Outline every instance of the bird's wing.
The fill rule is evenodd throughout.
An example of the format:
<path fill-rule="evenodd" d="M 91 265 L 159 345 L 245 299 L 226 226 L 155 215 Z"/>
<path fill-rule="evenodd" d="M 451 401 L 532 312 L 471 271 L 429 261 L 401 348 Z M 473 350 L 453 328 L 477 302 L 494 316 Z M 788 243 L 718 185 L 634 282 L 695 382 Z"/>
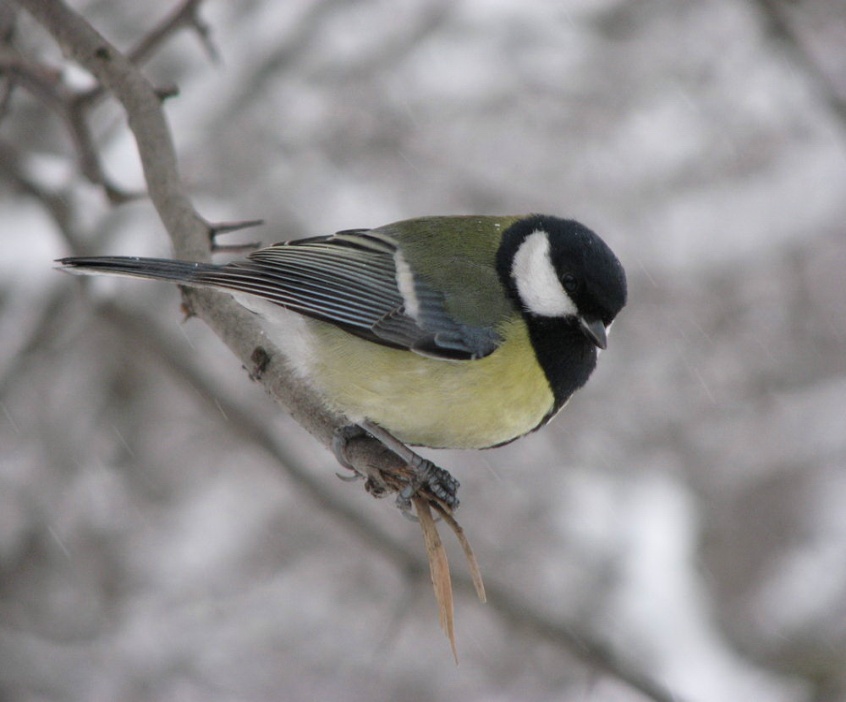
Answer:
<path fill-rule="evenodd" d="M 255 295 L 297 312 L 338 326 L 371 341 L 441 359 L 466 360 L 487 356 L 498 346 L 500 339 L 495 329 L 463 324 L 452 317 L 447 310 L 443 294 L 413 273 L 403 258 L 395 240 L 387 234 L 373 230 L 347 230 L 328 237 L 316 237 L 277 244 L 254 252 L 243 261 L 197 270 L 192 278 L 195 283 L 214 286 Z"/>

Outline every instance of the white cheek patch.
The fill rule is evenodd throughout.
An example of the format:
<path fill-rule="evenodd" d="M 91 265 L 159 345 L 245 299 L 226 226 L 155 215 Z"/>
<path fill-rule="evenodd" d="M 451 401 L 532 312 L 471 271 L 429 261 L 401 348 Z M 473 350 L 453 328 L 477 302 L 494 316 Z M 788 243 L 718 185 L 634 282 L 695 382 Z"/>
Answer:
<path fill-rule="evenodd" d="M 406 315 L 407 314 L 415 320 L 419 317 L 419 301 L 415 292 L 414 279 L 414 275 L 409 265 L 399 250 L 394 255 L 394 262 L 396 270 L 396 276 L 398 288 L 403 298 Z"/>
<path fill-rule="evenodd" d="M 550 245 L 546 231 L 538 230 L 529 235 L 521 244 L 516 253 L 512 264 L 511 275 L 515 283 L 520 299 L 529 311 L 539 316 L 558 317 L 577 315 L 578 311 L 575 304 L 561 285 L 550 257 Z"/>

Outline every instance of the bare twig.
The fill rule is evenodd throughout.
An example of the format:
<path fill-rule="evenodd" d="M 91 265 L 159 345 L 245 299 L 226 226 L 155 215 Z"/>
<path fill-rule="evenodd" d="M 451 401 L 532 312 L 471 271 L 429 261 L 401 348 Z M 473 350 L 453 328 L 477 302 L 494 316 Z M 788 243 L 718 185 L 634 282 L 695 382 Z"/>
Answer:
<path fill-rule="evenodd" d="M 199 14 L 199 8 L 204 0 L 184 0 L 181 4 L 142 38 L 136 46 L 127 53 L 127 59 L 137 66 L 143 66 L 173 35 L 186 28 L 194 29 L 200 38 L 207 53 L 213 60 L 218 61 L 219 55 L 211 40 L 209 27 L 201 18 Z M 76 100 L 82 105 L 90 107 L 96 104 L 107 95 L 101 83 L 97 86 L 76 96 Z"/>
<path fill-rule="evenodd" d="M 18 0 L 18 4 L 25 9 L 51 33 L 67 56 L 84 67 L 119 100 L 127 113 L 129 124 L 138 142 L 141 160 L 151 199 L 169 232 L 174 235 L 176 245 L 184 244 L 193 256 L 200 258 L 207 257 L 207 251 L 203 245 L 206 229 L 205 222 L 197 215 L 183 190 L 178 172 L 175 152 L 169 128 L 162 111 L 159 98 L 154 89 L 139 71 L 113 46 L 76 13 L 59 0 Z"/>
<path fill-rule="evenodd" d="M 0 71 L 8 82 L 7 91 L 10 95 L 13 86 L 19 86 L 25 89 L 62 119 L 68 128 L 77 156 L 80 171 L 91 183 L 102 185 L 109 199 L 114 203 L 120 203 L 127 197 L 122 191 L 109 181 L 102 168 L 90 129 L 84 113 L 77 102 L 75 94 L 68 90 L 62 82 L 62 74 L 60 70 L 31 61 L 5 48 L 0 54 Z"/>
<path fill-rule="evenodd" d="M 177 7 L 156 27 L 145 35 L 139 43 L 128 54 L 129 60 L 137 65 L 142 65 L 148 61 L 165 41 L 182 29 L 187 28 L 193 29 L 197 34 L 210 58 L 219 61 L 219 54 L 211 41 L 210 28 L 199 15 L 199 8 L 204 0 L 185 0 Z"/>
<path fill-rule="evenodd" d="M 259 242 L 250 242 L 239 244 L 219 244 L 217 240 L 218 236 L 260 226 L 264 224 L 264 220 L 260 219 L 253 219 L 234 222 L 220 222 L 209 225 L 209 230 L 210 250 L 215 253 L 234 253 L 252 250 L 258 248 Z"/>

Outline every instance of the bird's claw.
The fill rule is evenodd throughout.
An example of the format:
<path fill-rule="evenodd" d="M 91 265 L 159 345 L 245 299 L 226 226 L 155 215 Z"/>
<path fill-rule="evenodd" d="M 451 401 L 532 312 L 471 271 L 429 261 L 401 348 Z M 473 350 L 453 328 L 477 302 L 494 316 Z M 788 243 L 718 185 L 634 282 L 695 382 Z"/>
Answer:
<path fill-rule="evenodd" d="M 355 482 L 364 478 L 359 474 L 357 472 L 351 475 L 343 475 L 336 472 L 335 474 L 337 478 L 343 481 L 348 483 Z"/>
<path fill-rule="evenodd" d="M 452 510 L 457 509 L 460 503 L 457 494 L 460 483 L 446 470 L 437 466 L 427 459 L 417 456 L 410 466 L 414 472 L 414 476 L 402 490 L 397 495 L 396 504 L 402 512 L 410 514 L 413 497 L 422 489 L 426 489 L 436 498 Z"/>
<path fill-rule="evenodd" d="M 343 467 L 354 473 L 348 477 L 337 475 L 343 480 L 351 482 L 361 477 L 366 477 L 372 488 L 376 487 L 373 477 L 362 475 L 349 460 L 346 453 L 347 445 L 351 440 L 367 435 L 371 435 L 407 461 L 413 475 L 406 481 L 405 486 L 398 492 L 396 500 L 397 507 L 407 516 L 415 519 L 412 513 L 412 499 L 423 489 L 451 510 L 455 510 L 459 505 L 457 494 L 460 483 L 448 471 L 421 457 L 400 443 L 392 436 L 386 435 L 390 440 L 404 449 L 405 455 L 400 454 L 394 445 L 386 441 L 379 434 L 385 432 L 380 427 L 376 435 L 355 423 L 338 428 L 333 435 L 332 448 L 336 458 Z M 375 494 L 384 493 L 384 485 L 381 490 L 369 490 Z"/>
<path fill-rule="evenodd" d="M 346 451 L 349 442 L 354 439 L 365 435 L 366 433 L 362 428 L 355 424 L 351 424 L 337 428 L 334 432 L 332 442 L 332 449 L 337 461 L 345 468 L 353 472 L 356 476 L 360 476 L 359 472 L 352 464 L 347 457 Z"/>

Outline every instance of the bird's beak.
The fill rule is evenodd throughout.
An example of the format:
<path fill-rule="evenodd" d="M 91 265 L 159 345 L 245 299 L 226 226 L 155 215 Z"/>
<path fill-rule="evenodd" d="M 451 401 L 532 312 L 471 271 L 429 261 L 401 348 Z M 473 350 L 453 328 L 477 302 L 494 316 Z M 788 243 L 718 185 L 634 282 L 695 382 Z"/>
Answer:
<path fill-rule="evenodd" d="M 599 348 L 603 350 L 607 348 L 607 333 L 606 328 L 602 321 L 598 319 L 592 319 L 581 317 L 579 319 L 582 332 Z"/>

